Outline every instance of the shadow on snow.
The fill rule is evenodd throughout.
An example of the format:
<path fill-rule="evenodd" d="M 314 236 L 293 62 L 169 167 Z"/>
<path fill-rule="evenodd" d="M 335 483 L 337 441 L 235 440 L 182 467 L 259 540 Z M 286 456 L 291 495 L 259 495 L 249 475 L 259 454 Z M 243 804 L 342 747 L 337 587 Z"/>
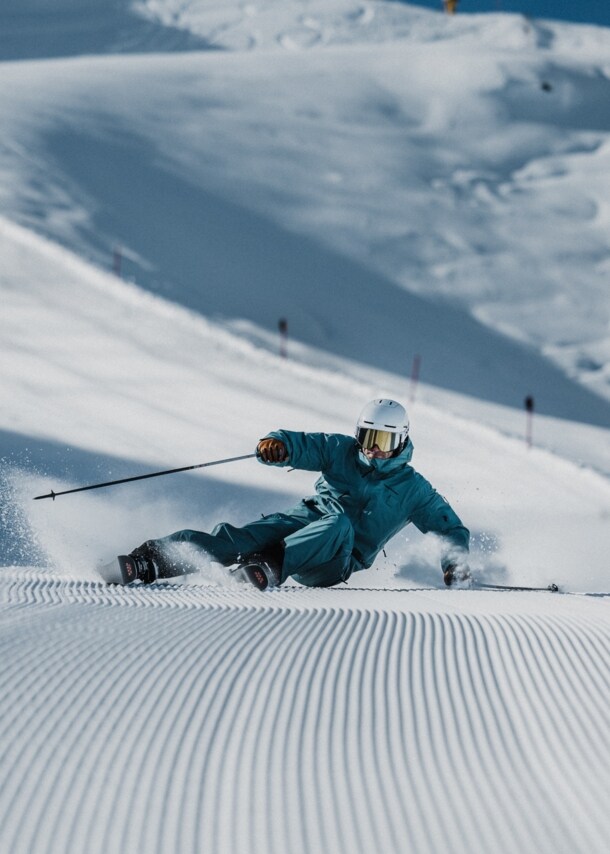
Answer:
<path fill-rule="evenodd" d="M 422 379 L 429 384 L 520 409 L 525 395 L 533 393 L 539 413 L 605 427 L 610 421 L 610 403 L 570 379 L 536 351 L 486 328 L 461 309 L 421 298 L 312 239 L 288 231 L 263 216 L 193 184 L 166 164 L 148 142 L 129 136 L 90 136 L 67 129 L 47 139 L 54 161 L 87 198 L 86 207 L 96 204 L 89 225 L 81 229 L 79 250 L 108 265 L 114 246 L 124 245 L 131 260 L 124 261 L 124 273 L 142 287 L 209 317 L 220 319 L 242 318 L 275 332 L 279 317 L 288 317 L 292 335 L 308 345 L 385 370 L 408 373 L 414 353 L 422 355 Z"/>

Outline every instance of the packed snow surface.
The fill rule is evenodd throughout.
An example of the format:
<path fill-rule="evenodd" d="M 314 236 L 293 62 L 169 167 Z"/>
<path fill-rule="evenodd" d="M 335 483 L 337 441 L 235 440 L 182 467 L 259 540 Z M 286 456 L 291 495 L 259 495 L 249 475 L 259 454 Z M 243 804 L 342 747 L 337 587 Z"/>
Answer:
<path fill-rule="evenodd" d="M 0 14 L 0 288 L 2 301 L 0 411 L 0 851 L 14 854 L 64 852 L 473 852 L 602 854 L 610 832 L 609 668 L 610 438 L 610 30 L 501 15 L 447 17 L 405 4 L 346 0 L 238 2 L 89 0 L 4 0 Z M 402 400 L 409 407 L 415 466 L 447 497 L 472 533 L 472 569 L 480 581 L 545 587 L 557 582 L 562 593 L 443 590 L 436 540 L 408 526 L 371 568 L 332 590 L 309 590 L 294 584 L 263 594 L 236 584 L 206 560 L 188 581 L 118 589 L 101 584 L 95 567 L 147 539 L 187 527 L 209 530 L 217 521 L 245 522 L 287 507 L 312 491 L 315 475 L 245 462 L 38 502 L 33 496 L 122 477 L 251 453 L 258 438 L 274 428 L 350 433 L 362 404 L 381 394 Z M 288 359 L 278 355 L 277 324 L 288 319 Z M 532 443 L 523 403 L 527 394 L 535 397 Z M 420 383 L 410 376 L 419 357 Z"/>
<path fill-rule="evenodd" d="M 199 585 L 128 590 L 27 570 L 6 570 L 3 584 L 4 718 L 13 738 L 3 746 L 3 776 L 12 782 L 1 790 L 3 851 L 129 852 L 472 851 L 603 852 L 607 842 L 607 679 L 608 625 L 606 600 L 569 597 L 432 591 L 373 592 L 289 589 L 266 595 Z"/>

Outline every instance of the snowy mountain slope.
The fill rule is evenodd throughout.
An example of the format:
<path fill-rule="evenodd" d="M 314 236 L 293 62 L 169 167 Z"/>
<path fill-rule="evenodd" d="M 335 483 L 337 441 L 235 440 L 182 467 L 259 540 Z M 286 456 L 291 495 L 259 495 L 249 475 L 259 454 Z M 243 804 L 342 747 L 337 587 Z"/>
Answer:
<path fill-rule="evenodd" d="M 554 24 L 532 26 L 513 16 L 462 17 L 454 28 L 441 16 L 392 4 L 370 4 L 355 30 L 345 30 L 345 42 L 298 53 L 279 49 L 132 59 L 116 57 L 65 63 L 4 65 L 0 110 L 7 139 L 1 192 L 10 215 L 107 264 L 117 244 L 125 245 L 125 273 L 178 299 L 211 280 L 219 313 L 261 322 L 245 299 L 237 303 L 215 258 L 200 257 L 186 270 L 176 270 L 176 255 L 187 258 L 176 237 L 210 248 L 196 228 L 206 226 L 204 189 L 329 246 L 420 297 L 461 310 L 546 355 L 601 396 L 608 397 L 608 123 L 607 30 Z M 179 176 L 169 201 L 188 196 L 192 203 L 167 214 L 176 231 L 171 247 L 156 234 L 150 248 L 151 217 L 140 223 L 139 214 L 158 210 L 160 190 L 167 194 L 168 170 Z M 337 336 L 317 318 L 318 295 L 312 291 L 313 306 L 300 303 L 310 321 L 293 332 L 305 341 L 332 348 Z M 141 159 L 132 186 L 122 171 L 129 167 L 122 148 L 102 144 L 126 129 Z M 338 4 L 336 31 L 354 20 L 354 4 Z M 240 10 L 239 22 L 245 33 L 259 17 Z M 450 345 L 454 355 L 469 346 L 470 332 L 462 329 L 462 346 Z M 557 414 L 584 417 L 584 402 Z M 287 4 L 277 26 L 303 4 Z M 374 25 L 381 42 L 370 46 L 367 34 Z M 320 272 L 300 266 L 307 284 Z M 433 367 L 428 380 L 439 385 L 438 370 Z M 543 396 L 551 380 L 531 390 Z M 414 346 L 398 357 L 410 363 Z M 607 423 L 608 411 L 603 408 L 596 423 Z M 450 68 L 452 74 L 438 78 L 440 68 Z M 386 319 L 382 313 L 373 321 L 382 327 Z M 399 16 L 407 28 L 403 33 L 395 22 Z M 297 280 L 301 301 L 307 289 Z M 434 351 L 425 360 L 434 366 Z"/>
<path fill-rule="evenodd" d="M 136 262 L 124 261 L 123 268 L 136 270 L 137 282 L 209 317 L 244 318 L 270 331 L 277 329 L 278 316 L 289 316 L 291 335 L 309 345 L 388 370 L 409 370 L 414 353 L 422 355 L 426 378 L 429 383 L 507 405 L 519 406 L 526 392 L 534 392 L 541 413 L 607 426 L 610 416 L 610 405 L 568 380 L 533 351 L 488 330 L 451 305 L 436 305 L 395 287 L 393 283 L 309 239 L 286 231 L 268 219 L 215 195 L 196 189 L 158 162 L 158 155 L 133 138 L 98 139 L 65 131 L 50 139 L 54 163 L 78 181 L 78 187 L 94 202 L 96 211 L 90 226 L 81 221 L 78 227 L 83 253 L 97 244 L 109 251 L 104 235 L 120 235 Z M 390 348 L 380 347 L 380 337 L 396 343 Z"/>
<path fill-rule="evenodd" d="M 0 42 L 0 61 L 112 53 L 139 53 L 184 50 L 202 50 L 210 47 L 205 40 L 188 32 L 183 28 L 172 27 L 171 23 L 161 25 L 151 20 L 145 20 L 134 11 L 132 0 L 53 0 L 52 4 L 44 0 L 3 0 L 1 13 Z"/>
<path fill-rule="evenodd" d="M 26 437 L 20 444 L 13 437 L 7 463 L 32 472 L 20 479 L 16 501 L 23 527 L 32 532 L 49 558 L 67 571 L 78 565 L 77 574 L 153 535 L 185 527 L 211 527 L 224 512 L 243 522 L 311 493 L 315 477 L 304 472 L 274 472 L 254 462 L 238 463 L 175 483 L 171 479 L 46 502 L 32 502 L 32 496 L 61 488 L 67 479 L 82 484 L 129 475 L 131 465 L 142 471 L 169 468 L 249 453 L 258 438 L 274 428 L 351 432 L 362 402 L 384 391 L 406 399 L 409 383 L 401 376 L 378 372 L 363 373 L 358 363 L 334 362 L 308 367 L 309 350 L 295 353 L 302 361 L 286 360 L 199 316 L 98 270 L 22 228 L 5 223 L 0 230 L 2 257 L 13 273 L 0 277 L 6 301 L 2 380 L 3 430 Z M 449 415 L 443 398 L 419 402 L 411 409 L 416 464 L 471 522 L 480 553 L 476 559 L 491 572 L 517 579 L 555 580 L 575 589 L 606 589 L 605 557 L 610 493 L 608 480 L 590 469 L 607 467 L 607 430 L 571 425 L 558 419 L 540 419 L 536 441 L 558 446 L 560 456 L 538 448 L 528 451 L 522 438 L 505 437 L 469 417 L 470 399 L 456 396 L 452 403 L 461 416 Z M 388 573 L 439 585 L 435 548 L 409 528 L 408 540 L 399 538 L 388 551 Z M 569 459 L 576 454 L 588 455 L 589 467 L 583 469 Z M 34 481 L 33 473 L 46 471 L 54 480 Z M 210 477 L 223 483 L 207 493 Z M 39 440 L 48 453 L 34 451 Z"/>
<path fill-rule="evenodd" d="M 484 31 L 486 36 L 517 21 L 520 29 L 551 38 L 594 41 L 600 36 L 600 27 L 592 24 L 607 26 L 607 13 L 599 8 L 593 11 L 585 24 L 556 27 L 552 19 L 562 18 L 561 12 L 565 11 L 556 0 L 549 0 L 549 15 L 539 11 L 537 0 L 522 3 L 523 8 L 512 8 L 503 0 L 503 8 L 487 3 L 482 10 L 474 8 L 475 4 L 469 0 L 461 6 L 464 13 L 452 18 L 439 13 L 442 6 L 441 0 L 432 13 L 418 4 L 394 0 L 336 0 L 330 3 L 319 0 L 284 2 L 280 0 L 264 0 L 246 4 L 213 0 L 137 0 L 133 8 L 145 18 L 169 27 L 179 27 L 194 33 L 223 49 L 237 50 L 252 49 L 305 49 L 343 43 L 377 43 L 414 36 L 430 41 L 454 37 L 456 32 L 460 34 Z M 586 7 L 582 1 L 579 5 L 581 13 Z M 497 15 L 497 11 L 517 13 Z M 471 14 L 482 11 L 487 14 Z"/>
<path fill-rule="evenodd" d="M 192 32 L 233 52 L 0 63 L 0 294 L 0 564 L 0 851 L 34 854 L 98 852 L 451 852 L 482 851 L 602 854 L 608 838 L 608 549 L 610 545 L 610 447 L 605 393 L 606 241 L 606 30 L 541 25 L 526 33 L 521 19 L 461 17 L 457 25 L 397 3 L 155 4 L 151 11 L 186 29 L 204 11 L 217 14 L 217 34 Z M 271 470 L 253 461 L 40 502 L 32 497 L 56 489 L 244 453 L 271 427 L 350 432 L 362 402 L 381 393 L 409 402 L 416 465 L 451 501 L 473 533 L 472 569 L 490 581 L 562 585 L 565 595 L 440 590 L 437 542 L 407 527 L 372 568 L 338 589 L 313 591 L 291 586 L 267 595 L 238 587 L 207 562 L 187 582 L 119 590 L 100 585 L 94 566 L 152 536 L 187 526 L 208 529 L 222 518 L 238 524 L 289 505 L 312 490 L 314 474 Z M 525 447 L 522 396 L 536 379 L 536 401 L 552 415 L 536 416 L 533 448 Z M 560 99 L 540 102 L 537 74 L 553 68 Z M 289 360 L 277 356 L 277 318 L 290 318 Z M 422 382 L 414 392 L 408 377 L 412 355 L 423 341 Z M 119 244 L 127 282 L 105 272 Z M 550 347 L 580 386 L 540 359 Z M 496 327 L 522 331 L 526 347 L 499 339 Z M 82 39 L 63 34 L 64 54 L 82 54 Z M 324 37 L 307 43 L 316 13 L 324 17 Z M 440 234 L 450 235 L 455 256 L 438 257 Z M 126 4 L 106 4 L 98 11 L 127 14 Z M 465 306 L 488 323 L 487 330 L 467 317 Z M 23 0 L 21 11 L 39 10 L 38 0 Z"/>

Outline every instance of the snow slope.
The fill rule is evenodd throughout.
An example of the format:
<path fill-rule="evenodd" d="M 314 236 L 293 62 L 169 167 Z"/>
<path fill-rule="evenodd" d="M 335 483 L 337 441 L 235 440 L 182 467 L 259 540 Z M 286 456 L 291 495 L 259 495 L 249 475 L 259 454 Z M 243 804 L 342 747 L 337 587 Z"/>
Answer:
<path fill-rule="evenodd" d="M 320 368 L 281 358 L 192 313 L 118 280 L 19 227 L 3 223 L 2 255 L 10 261 L 16 287 L 10 293 L 14 383 L 3 388 L 3 400 L 18 394 L 25 377 L 37 412 L 15 412 L 11 432 L 3 432 L 12 494 L 6 541 L 26 565 L 37 548 L 39 568 L 7 567 L 0 573 L 0 634 L 2 650 L 0 848 L 11 852 L 278 851 L 472 851 L 603 852 L 607 835 L 608 596 L 442 591 L 436 542 L 409 529 L 392 543 L 385 559 L 340 590 L 310 591 L 295 586 L 267 595 L 240 589 L 209 564 L 187 584 L 115 591 L 99 583 L 93 566 L 150 535 L 187 525 L 209 527 L 221 517 L 239 522 L 290 504 L 312 488 L 312 474 L 270 470 L 252 461 L 201 474 L 35 503 L 31 496 L 66 486 L 245 451 L 270 425 L 347 431 L 360 403 L 375 393 L 407 394 L 405 379 L 380 372 L 364 381 L 348 361 Z M 546 584 L 554 578 L 568 590 L 607 591 L 606 553 L 610 488 L 607 478 L 465 418 L 447 421 L 444 409 L 417 400 L 412 413 L 417 465 L 448 495 L 474 530 L 473 568 L 491 580 Z M 583 427 L 600 454 L 608 431 Z M 46 438 L 62 431 L 69 448 Z M 34 419 L 39 426 L 34 436 L 23 431 Z"/>
<path fill-rule="evenodd" d="M 5 651 L 4 721 L 13 738 L 3 744 L 2 831 L 3 850 L 14 852 L 81 851 L 96 852 L 474 851 L 603 852 L 608 834 L 607 792 L 608 624 L 606 600 L 458 593 L 374 593 L 292 590 L 267 595 L 202 586 L 158 587 L 142 591 L 107 589 L 95 583 L 25 571 L 8 571 L 2 586 Z"/>
<path fill-rule="evenodd" d="M 10 852 L 162 852 L 524 851 L 602 854 L 608 839 L 610 424 L 607 384 L 606 29 L 543 24 L 532 33 L 514 16 L 444 18 L 395 3 L 148 3 L 90 3 L 105 22 L 93 47 L 71 0 L 55 4 L 54 32 L 61 51 L 12 40 L 21 61 L 0 63 L 0 290 L 2 299 L 0 449 L 0 850 Z M 437 541 L 407 527 L 371 569 L 339 589 L 312 591 L 293 585 L 266 595 L 241 588 L 206 561 L 188 582 L 119 590 L 100 585 L 94 566 L 150 537 L 184 527 L 209 528 L 221 519 L 239 523 L 290 505 L 313 489 L 313 474 L 272 470 L 253 461 L 41 502 L 32 496 L 61 488 L 251 452 L 256 439 L 273 427 L 350 432 L 361 404 L 381 393 L 409 402 L 416 466 L 448 497 L 473 533 L 472 565 L 476 575 L 499 583 L 561 584 L 563 594 L 441 590 Z M 27 29 L 40 23 L 41 3 L 9 1 L 0 20 Z M 536 395 L 534 447 L 526 448 L 522 398 Z M 557 98 L 542 115 L 537 74 L 551 70 Z M 289 359 L 279 358 L 276 330 L 278 316 L 289 317 Z M 139 56 L 117 56 L 127 21 Z M 414 390 L 408 373 L 414 353 L 422 355 L 422 383 Z M 123 279 L 106 271 L 120 246 Z M 187 51 L 147 55 L 152 25 L 158 49 Z M 453 70 L 441 82 L 431 67 Z M 439 259 L 440 239 L 452 247 Z"/>
<path fill-rule="evenodd" d="M 293 358 L 287 360 L 192 312 L 99 270 L 18 226 L 2 223 L 0 246 L 13 275 L 2 278 L 8 324 L 1 397 L 20 404 L 5 410 L 4 430 L 12 434 L 10 464 L 26 466 L 31 474 L 20 481 L 22 522 L 60 566 L 78 562 L 78 573 L 150 536 L 151 518 L 162 534 L 181 527 L 212 526 L 223 508 L 202 489 L 195 499 L 168 480 L 49 502 L 32 502 L 30 497 L 72 483 L 88 483 L 122 476 L 133 468 L 163 469 L 252 452 L 254 441 L 274 427 L 349 432 L 363 402 L 385 391 L 405 400 L 410 393 L 407 379 L 329 357 L 308 366 L 309 350 L 292 345 Z M 542 447 L 528 450 L 523 439 L 524 420 L 519 412 L 513 421 L 517 435 L 506 437 L 468 417 L 470 401 L 462 396 L 450 418 L 440 398 L 423 390 L 411 413 L 416 465 L 455 503 L 484 549 L 492 539 L 495 559 L 514 576 L 566 583 L 573 589 L 606 590 L 605 554 L 610 488 L 606 475 L 608 430 L 580 425 L 574 428 L 557 418 L 542 419 L 536 430 L 565 452 L 565 458 Z M 252 461 L 184 478 L 188 482 L 208 484 L 210 477 L 249 490 L 233 497 L 227 510 L 245 521 L 278 506 L 278 490 L 288 504 L 312 490 L 312 474 L 275 472 Z M 411 546 L 399 539 L 395 546 L 401 573 L 409 574 Z M 423 571 L 419 555 L 411 569 L 441 583 L 435 561 Z M 168 515 L 140 503 L 161 495 Z M 591 463 L 585 466 L 568 458 L 576 444 Z M 34 481 L 36 471 L 53 480 Z M 423 539 L 407 528 L 410 540 Z M 558 533 L 570 528 L 570 539 Z M 59 447 L 49 454 L 49 441 Z"/>
<path fill-rule="evenodd" d="M 145 23 L 135 11 L 131 0 L 52 0 L 2 0 L 2 26 L 0 30 L 0 60 L 31 59 L 81 55 L 205 49 L 209 47 L 205 40 L 189 33 L 183 29 L 150 21 Z"/>
<path fill-rule="evenodd" d="M 515 16 L 461 16 L 455 21 L 398 4 L 342 2 L 335 4 L 264 4 L 260 7 L 222 7 L 234 23 L 213 43 L 227 51 L 5 64 L 0 71 L 0 115 L 4 131 L 1 197 L 11 216 L 107 266 L 117 247 L 124 247 L 124 275 L 205 312 L 275 326 L 279 293 L 285 286 L 287 262 L 300 303 L 280 305 L 299 340 L 368 361 L 358 320 L 348 316 L 340 329 L 332 302 L 321 318 L 319 286 L 328 300 L 331 280 L 343 308 L 355 274 L 353 263 L 338 269 L 309 263 L 311 240 L 372 273 L 364 287 L 383 288 L 376 306 L 366 305 L 371 322 L 382 326 L 395 317 L 393 364 L 408 372 L 415 351 L 425 358 L 424 377 L 432 383 L 487 398 L 498 388 L 499 370 L 482 380 L 481 367 L 496 351 L 506 370 L 531 377 L 533 368 L 520 363 L 533 348 L 608 401 L 609 397 L 608 218 L 608 31 L 601 28 L 527 23 Z M 545 413 L 607 425 L 610 410 L 591 397 L 571 400 L 565 387 L 558 392 L 565 404 L 561 410 L 544 400 L 561 379 L 541 376 L 532 386 Z M 282 49 L 282 37 L 304 15 L 326 34 L 316 48 L 300 51 Z M 210 41 L 217 4 L 194 3 L 185 8 L 181 24 Z M 486 342 L 487 356 L 469 352 L 474 330 L 464 311 L 504 337 Z M 518 407 L 527 391 L 514 375 L 493 399 Z M 404 293 L 433 301 L 441 323 L 436 337 L 429 334 L 430 321 Z M 245 38 L 256 26 L 268 36 L 257 50 L 237 50 L 230 32 Z M 249 285 L 260 297 L 253 301 L 243 289 L 244 267 L 250 271 Z M 521 345 L 522 355 L 497 350 L 509 346 L 505 334 Z M 227 235 L 227 214 L 239 233 Z M 268 241 L 278 247 L 278 258 L 263 245 Z M 361 287 L 352 300 L 360 313 Z M 377 360 L 387 367 L 373 337 Z M 240 220 L 230 203 L 245 209 Z M 448 334 L 451 359 L 442 348 Z M 299 247 L 281 231 L 297 235 Z M 210 210 L 225 214 L 217 223 Z"/>

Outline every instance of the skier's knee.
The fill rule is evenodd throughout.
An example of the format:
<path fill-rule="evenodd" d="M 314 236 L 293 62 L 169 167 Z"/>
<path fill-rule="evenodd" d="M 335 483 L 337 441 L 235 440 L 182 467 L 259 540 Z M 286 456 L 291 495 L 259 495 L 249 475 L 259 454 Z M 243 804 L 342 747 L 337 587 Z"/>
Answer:
<path fill-rule="evenodd" d="M 336 557 L 346 558 L 351 554 L 353 547 L 355 535 L 353 524 L 346 514 L 342 514 L 335 517 L 333 523 L 331 536 L 335 544 L 337 550 Z"/>
<path fill-rule="evenodd" d="M 330 514 L 322 519 L 326 522 L 326 531 L 341 540 L 349 538 L 353 536 L 353 525 L 346 513 L 339 514 Z"/>
<path fill-rule="evenodd" d="M 223 522 L 216 525 L 213 529 L 211 533 L 212 536 L 219 537 L 223 539 L 231 539 L 230 535 L 230 531 L 234 530 L 234 526 L 230 525 L 230 523 Z"/>
<path fill-rule="evenodd" d="M 335 525 L 341 535 L 346 536 L 353 532 L 353 527 L 352 523 L 347 514 L 343 513 L 339 514 L 335 517 Z"/>

